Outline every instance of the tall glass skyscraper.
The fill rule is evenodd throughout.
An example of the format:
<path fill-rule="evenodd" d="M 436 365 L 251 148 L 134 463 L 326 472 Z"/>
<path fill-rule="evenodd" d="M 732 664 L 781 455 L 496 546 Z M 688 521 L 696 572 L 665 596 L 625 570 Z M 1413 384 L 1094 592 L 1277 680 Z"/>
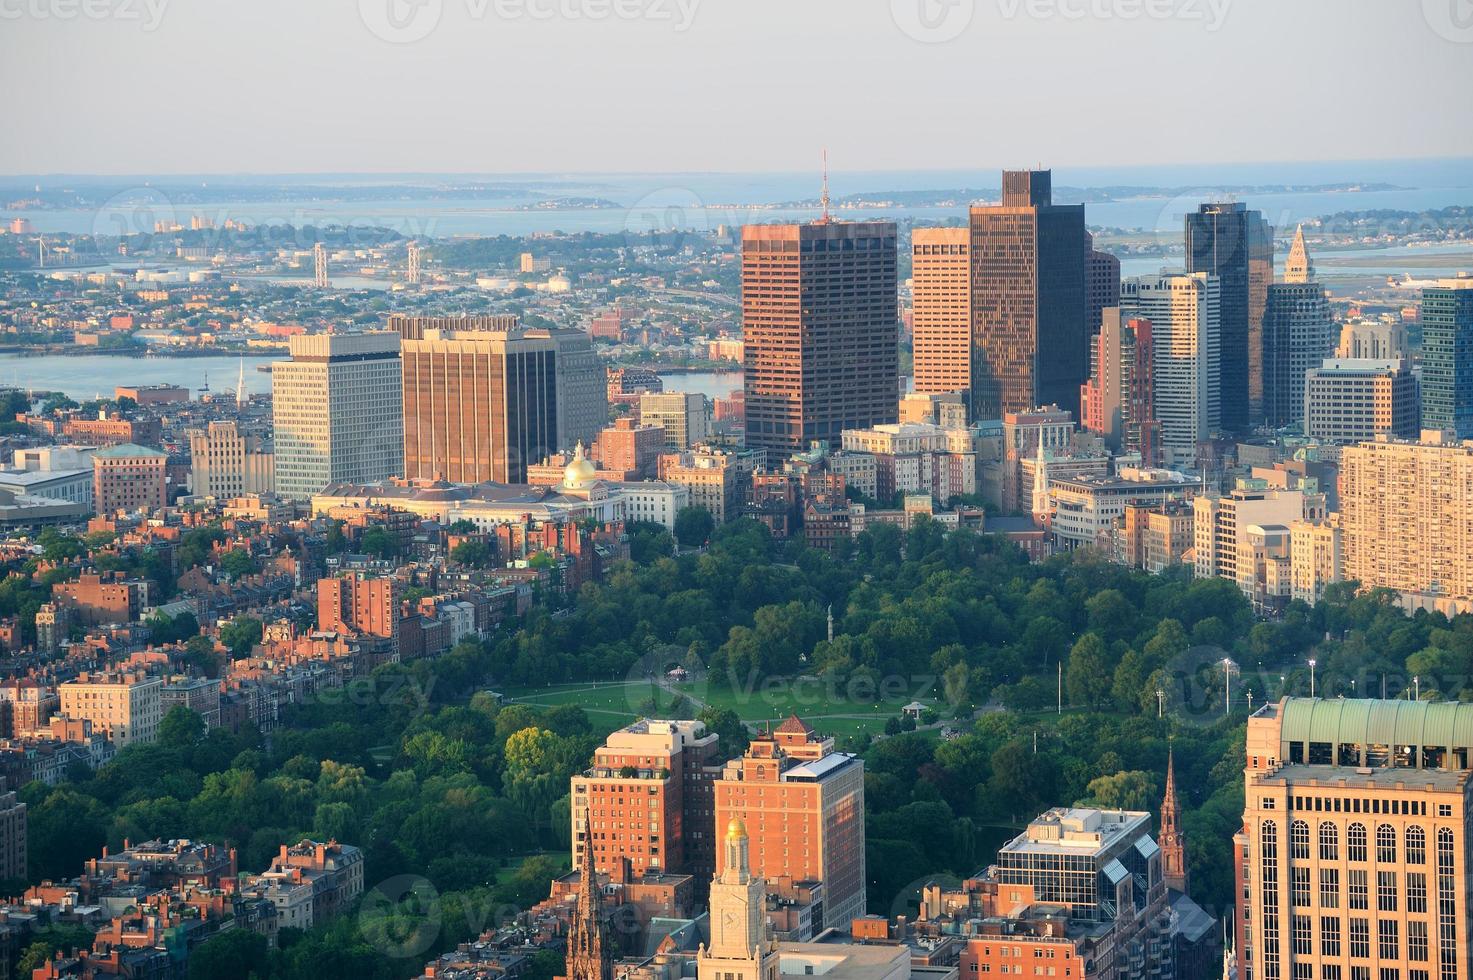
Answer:
<path fill-rule="evenodd" d="M 1422 335 L 1422 424 L 1424 428 L 1453 430 L 1459 439 L 1473 439 L 1473 277 L 1439 280 L 1438 285 L 1424 288 L 1421 309 Z"/>
<path fill-rule="evenodd" d="M 1222 428 L 1232 432 L 1245 432 L 1250 426 L 1250 389 L 1262 391 L 1261 380 L 1256 386 L 1250 383 L 1251 368 L 1256 364 L 1262 369 L 1261 349 L 1255 357 L 1250 351 L 1250 261 L 1256 251 L 1254 243 L 1259 238 L 1261 215 L 1238 202 L 1200 204 L 1197 212 L 1184 215 L 1187 273 L 1205 273 L 1217 277 L 1220 288 L 1218 386 L 1220 392 Z"/>

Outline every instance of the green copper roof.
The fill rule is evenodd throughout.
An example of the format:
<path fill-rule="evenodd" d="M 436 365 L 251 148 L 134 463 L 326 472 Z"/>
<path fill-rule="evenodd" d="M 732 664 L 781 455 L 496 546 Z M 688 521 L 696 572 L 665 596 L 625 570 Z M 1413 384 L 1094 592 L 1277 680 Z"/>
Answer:
<path fill-rule="evenodd" d="M 1282 705 L 1281 741 L 1289 742 L 1355 743 L 1365 745 L 1396 745 L 1473 748 L 1473 702 L 1421 702 L 1400 700 L 1289 698 Z"/>

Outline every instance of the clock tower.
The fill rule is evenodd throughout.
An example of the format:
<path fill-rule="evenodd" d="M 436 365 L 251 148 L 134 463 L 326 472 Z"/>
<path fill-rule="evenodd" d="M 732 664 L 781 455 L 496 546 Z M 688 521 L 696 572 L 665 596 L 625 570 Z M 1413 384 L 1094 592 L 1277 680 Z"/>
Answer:
<path fill-rule="evenodd" d="M 779 962 L 775 942 L 770 936 L 766 920 L 766 895 L 764 879 L 750 875 L 748 855 L 749 840 L 741 819 L 733 819 L 728 825 L 724 843 L 724 870 L 713 878 L 710 895 L 711 945 L 698 951 L 698 980 L 779 980 Z"/>

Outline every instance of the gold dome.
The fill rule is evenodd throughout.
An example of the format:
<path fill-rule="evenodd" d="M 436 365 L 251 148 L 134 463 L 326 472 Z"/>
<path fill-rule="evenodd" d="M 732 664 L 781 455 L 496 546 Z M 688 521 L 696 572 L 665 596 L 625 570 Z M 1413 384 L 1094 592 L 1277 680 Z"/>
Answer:
<path fill-rule="evenodd" d="M 570 489 L 581 489 L 595 481 L 597 472 L 595 464 L 585 457 L 581 440 L 576 446 L 573 458 L 564 469 L 563 487 Z"/>
<path fill-rule="evenodd" d="M 728 824 L 726 835 L 726 841 L 732 841 L 745 840 L 748 836 L 745 826 L 742 820 L 738 818 L 734 818 Z"/>

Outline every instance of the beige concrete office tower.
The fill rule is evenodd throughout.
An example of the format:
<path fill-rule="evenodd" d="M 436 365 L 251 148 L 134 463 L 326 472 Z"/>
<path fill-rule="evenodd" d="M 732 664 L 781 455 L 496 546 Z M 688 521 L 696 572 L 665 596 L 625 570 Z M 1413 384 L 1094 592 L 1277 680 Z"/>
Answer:
<path fill-rule="evenodd" d="M 383 331 L 357 334 L 319 334 L 292 337 L 288 343 L 292 359 L 273 363 L 272 376 L 275 472 L 277 494 L 294 499 L 308 499 L 332 482 L 371 483 L 403 472 L 403 416 L 398 334 Z"/>
<path fill-rule="evenodd" d="M 1395 440 L 1385 436 L 1341 450 L 1340 513 L 1344 534 L 1345 579 L 1357 581 L 1365 588 L 1384 587 L 1401 592 L 1407 605 L 1473 611 L 1473 486 L 1473 441 L 1458 442 L 1448 433 L 1424 429 L 1418 442 Z"/>
<path fill-rule="evenodd" d="M 710 404 L 704 393 L 670 392 L 645 392 L 639 398 L 639 420 L 642 425 L 662 426 L 664 431 L 664 445 L 667 449 L 678 450 L 690 448 L 706 441 L 710 432 Z"/>
<path fill-rule="evenodd" d="M 412 479 L 435 479 L 458 483 L 524 483 L 527 465 L 540 461 L 558 447 L 557 343 L 548 331 L 445 331 L 429 328 L 421 339 L 402 342 L 405 476 Z"/>
<path fill-rule="evenodd" d="M 1473 704 L 1449 702 L 1288 698 L 1261 706 L 1247 722 L 1244 825 L 1235 842 L 1238 859 L 1238 976 L 1244 980 L 1462 980 L 1473 975 L 1469 862 L 1470 758 L 1473 754 Z"/>
<path fill-rule="evenodd" d="M 899 391 L 896 225 L 888 222 L 842 222 L 825 219 L 806 224 L 747 225 L 742 228 L 742 304 L 746 446 L 784 454 L 805 450 L 815 441 L 838 442 L 843 430 L 896 422 Z"/>
<path fill-rule="evenodd" d="M 1120 316 L 1150 320 L 1154 359 L 1153 377 L 1155 421 L 1159 422 L 1162 457 L 1170 465 L 1194 465 L 1199 445 L 1220 429 L 1221 411 L 1218 363 L 1220 356 L 1218 278 L 1205 273 L 1164 274 L 1127 280 L 1122 285 Z"/>
<path fill-rule="evenodd" d="M 913 369 L 915 393 L 928 395 L 962 392 L 970 402 L 972 350 L 970 268 L 970 230 L 966 228 L 917 228 L 912 233 Z"/>
<path fill-rule="evenodd" d="M 505 331 L 517 329 L 521 323 L 517 314 L 475 314 L 419 315 L 395 313 L 388 316 L 387 329 L 398 332 L 403 340 L 423 339 L 426 330 L 469 331 Z"/>
<path fill-rule="evenodd" d="M 1420 413 L 1416 378 L 1403 360 L 1328 358 L 1319 367 L 1306 371 L 1304 382 L 1304 432 L 1310 438 L 1333 444 L 1345 444 L 1369 440 L 1380 434 L 1403 438 L 1415 438 L 1419 433 Z"/>
<path fill-rule="evenodd" d="M 1409 357 L 1410 351 L 1406 326 L 1398 321 L 1361 320 L 1344 324 L 1341 328 L 1335 358 L 1363 358 L 1379 360 L 1404 359 Z"/>
<path fill-rule="evenodd" d="M 1266 420 L 1271 427 L 1282 427 L 1303 420 L 1304 386 L 1306 372 L 1319 367 L 1323 359 L 1330 355 L 1335 343 L 1332 315 L 1326 290 L 1315 279 L 1314 267 L 1307 251 L 1301 229 L 1297 234 L 1287 262 L 1284 282 L 1269 285 L 1263 325 L 1264 351 L 1264 405 Z"/>
<path fill-rule="evenodd" d="M 606 370 L 587 333 L 578 329 L 550 329 L 549 333 L 557 346 L 557 390 L 558 412 L 557 449 L 570 449 L 580 442 L 590 447 L 609 422 L 609 409 Z"/>
<path fill-rule="evenodd" d="M 1323 596 L 1326 586 L 1343 580 L 1343 536 L 1337 515 L 1331 515 L 1325 520 L 1300 520 L 1291 522 L 1289 526 L 1291 537 L 1291 597 L 1314 606 Z"/>
<path fill-rule="evenodd" d="M 258 437 L 243 435 L 234 420 L 210 421 L 205 430 L 193 429 L 188 432 L 191 455 L 192 493 L 197 496 L 209 496 L 225 499 L 246 494 L 275 492 L 274 458 L 270 452 L 262 452 Z"/>

